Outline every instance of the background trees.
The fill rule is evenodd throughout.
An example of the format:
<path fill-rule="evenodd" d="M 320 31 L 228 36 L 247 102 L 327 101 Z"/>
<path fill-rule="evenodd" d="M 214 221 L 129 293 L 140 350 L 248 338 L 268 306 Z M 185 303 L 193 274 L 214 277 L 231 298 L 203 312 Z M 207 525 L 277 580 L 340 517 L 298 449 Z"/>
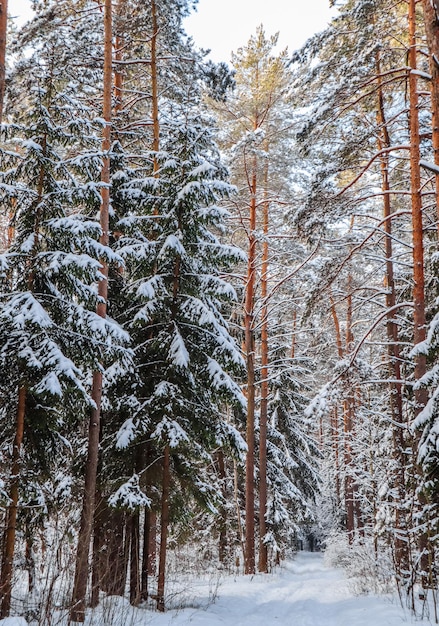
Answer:
<path fill-rule="evenodd" d="M 407 14 L 400 5 L 391 7 L 380 3 L 345 2 L 329 30 L 309 42 L 297 56 L 297 85 L 306 81 L 316 105 L 311 115 L 306 115 L 301 137 L 306 158 L 315 157 L 318 167 L 306 204 L 296 214 L 296 223 L 309 238 L 315 238 L 316 229 L 323 233 L 325 253 L 330 257 L 320 267 L 321 287 L 313 293 L 313 308 L 319 307 L 333 323 L 334 351 L 341 360 L 335 364 L 331 382 L 325 384 L 310 409 L 323 420 L 323 444 L 338 468 L 330 497 L 335 504 L 332 520 L 353 541 L 371 537 L 377 552 L 390 546 L 397 581 L 412 593 L 414 579 L 431 586 L 431 567 L 436 549 L 431 539 L 431 515 L 426 510 L 433 506 L 426 471 L 420 471 L 419 414 L 426 416 L 428 361 L 435 362 L 425 343 L 426 324 L 435 313 L 435 278 L 429 255 L 436 246 L 436 223 L 435 178 L 422 165 L 434 152 L 428 66 L 419 52 L 425 43 L 420 5 L 410 5 Z M 344 500 L 344 516 L 337 519 L 340 497 Z M 314 60 L 304 75 L 304 62 Z M 431 30 L 431 14 L 424 14 Z M 324 301 L 330 293 L 330 306 Z"/>

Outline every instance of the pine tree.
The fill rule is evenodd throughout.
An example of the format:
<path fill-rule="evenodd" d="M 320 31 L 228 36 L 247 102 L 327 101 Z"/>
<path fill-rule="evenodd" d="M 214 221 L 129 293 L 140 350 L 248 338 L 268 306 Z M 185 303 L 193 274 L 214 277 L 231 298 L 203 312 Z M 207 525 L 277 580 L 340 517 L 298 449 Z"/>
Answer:
<path fill-rule="evenodd" d="M 3 116 L 4 100 L 6 80 L 6 49 L 7 29 L 8 7 L 7 0 L 3 0 L 0 4 L 0 125 L 1 125 Z"/>
<path fill-rule="evenodd" d="M 272 198 L 268 197 L 271 174 L 270 153 L 281 135 L 281 131 L 275 120 L 276 113 L 285 99 L 288 83 L 286 67 L 287 61 L 286 50 L 277 56 L 272 53 L 278 37 L 266 38 L 262 25 L 246 45 L 233 55 L 235 89 L 224 103 L 213 103 L 214 108 L 225 122 L 227 130 L 224 145 L 228 149 L 233 175 L 240 188 L 239 207 L 238 211 L 248 251 L 247 274 L 243 306 L 244 347 L 247 363 L 247 374 L 246 391 L 248 404 L 247 423 L 246 494 L 246 542 L 245 571 L 252 574 L 255 570 L 255 473 L 257 390 L 256 338 L 258 321 L 257 300 L 258 246 L 258 228 L 263 222 L 263 208 L 268 211 Z M 266 502 L 265 471 L 266 394 L 264 392 L 260 443 L 261 476 L 260 511 L 260 570 L 267 571 L 266 551 L 263 539 Z M 268 272 L 268 249 L 265 249 L 263 276 L 264 303 L 266 304 Z M 263 345 L 267 346 L 267 327 L 262 321 Z M 264 350 L 263 380 L 267 371 L 267 350 Z M 266 308 L 261 314 L 266 323 Z M 269 229 L 267 212 L 265 230 Z M 261 388 L 267 392 L 264 381 Z"/>

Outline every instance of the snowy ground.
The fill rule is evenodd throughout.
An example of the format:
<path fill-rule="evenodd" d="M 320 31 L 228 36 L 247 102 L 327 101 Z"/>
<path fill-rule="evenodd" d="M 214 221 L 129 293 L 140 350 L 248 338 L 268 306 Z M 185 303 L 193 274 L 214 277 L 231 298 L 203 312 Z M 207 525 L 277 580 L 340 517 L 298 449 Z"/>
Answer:
<path fill-rule="evenodd" d="M 159 614 L 143 609 L 134 609 L 125 601 L 119 598 L 107 598 L 96 611 L 88 616 L 85 626 L 181 626 L 185 625 L 202 626 L 400 626 L 414 622 L 409 613 L 405 613 L 395 599 L 392 603 L 388 597 L 366 596 L 354 596 L 342 571 L 324 567 L 322 554 L 299 553 L 294 562 L 289 562 L 272 575 L 241 576 L 224 579 L 218 589 L 216 600 L 212 602 L 212 582 L 193 587 L 183 601 L 187 605 L 189 595 L 191 606 Z M 7 621 L 0 620 L 0 626 L 24 626 L 25 622 L 12 618 Z M 65 624 L 64 619 L 60 616 L 52 624 Z M 417 620 L 416 625 L 421 626 L 431 622 Z"/>

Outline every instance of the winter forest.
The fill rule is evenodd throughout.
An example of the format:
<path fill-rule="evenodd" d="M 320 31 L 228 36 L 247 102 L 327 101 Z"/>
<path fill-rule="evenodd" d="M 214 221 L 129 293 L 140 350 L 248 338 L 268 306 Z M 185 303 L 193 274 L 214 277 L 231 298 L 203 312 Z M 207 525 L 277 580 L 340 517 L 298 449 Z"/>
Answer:
<path fill-rule="evenodd" d="M 338 15 L 298 51 L 279 50 L 276 36 L 260 26 L 227 62 L 215 63 L 185 34 L 183 22 L 197 0 L 34 0 L 35 16 L 19 30 L 8 16 L 8 0 L 0 2 L 0 624 L 42 626 L 77 624 L 132 624 L 98 612 L 111 597 L 142 612 L 142 624 L 155 623 L 164 612 L 186 604 L 174 581 L 214 580 L 216 576 L 270 577 L 302 551 L 323 551 L 356 582 L 357 593 L 393 593 L 409 616 L 438 622 L 439 496 L 439 3 L 435 0 L 338 0 Z"/>

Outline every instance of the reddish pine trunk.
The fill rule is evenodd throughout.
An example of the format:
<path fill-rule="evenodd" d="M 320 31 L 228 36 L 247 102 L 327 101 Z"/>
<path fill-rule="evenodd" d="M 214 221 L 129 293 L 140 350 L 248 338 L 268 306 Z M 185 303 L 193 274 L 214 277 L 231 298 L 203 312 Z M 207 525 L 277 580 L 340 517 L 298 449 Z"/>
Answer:
<path fill-rule="evenodd" d="M 258 568 L 260 572 L 268 573 L 268 549 L 264 540 L 267 530 L 266 520 L 267 504 L 267 430 L 268 408 L 268 307 L 267 297 L 268 293 L 268 245 L 269 203 L 266 199 L 263 206 L 263 226 L 264 240 L 262 250 L 261 287 L 262 308 L 261 313 L 262 318 L 261 331 L 261 381 L 260 414 L 259 461 L 259 474 L 260 478 L 259 489 L 259 559 Z M 265 169 L 265 188 L 268 183 L 268 165 Z"/>
<path fill-rule="evenodd" d="M 160 539 L 159 566 L 157 592 L 157 610 L 161 612 L 165 611 L 165 580 L 166 564 L 167 542 L 169 518 L 170 475 L 170 450 L 168 444 L 164 450 L 163 468 L 162 491 L 161 514 L 160 526 L 161 530 Z"/>
<path fill-rule="evenodd" d="M 421 191 L 419 121 L 418 109 L 419 103 L 417 87 L 417 78 L 415 73 L 417 65 L 416 36 L 416 0 L 409 0 L 409 11 L 408 15 L 410 43 L 409 54 L 409 65 L 412 70 L 409 75 L 410 117 L 410 156 L 411 178 L 411 193 L 413 242 L 413 278 L 414 324 L 414 341 L 415 345 L 425 340 L 426 336 L 424 259 L 423 234 L 422 200 Z M 423 585 L 426 581 L 427 573 L 429 571 L 428 540 L 427 534 L 423 532 L 419 538 L 419 548 L 421 555 L 420 567 Z M 419 387 L 414 390 L 415 406 L 415 416 L 419 414 L 425 406 L 428 398 L 426 387 Z M 426 372 L 426 357 L 423 353 L 415 356 L 415 367 L 414 374 L 415 380 L 419 380 Z M 421 509 L 426 505 L 425 496 L 421 490 L 419 498 Z M 418 468 L 421 480 L 423 480 L 422 469 Z M 417 449 L 415 444 L 415 458 Z"/>
<path fill-rule="evenodd" d="M 344 403 L 344 432 L 345 436 L 344 459 L 346 476 L 345 479 L 345 496 L 346 518 L 346 526 L 349 542 L 353 541 L 355 528 L 354 505 L 354 486 L 353 479 L 350 473 L 352 466 L 352 459 L 351 444 L 353 427 L 354 405 L 353 390 L 349 389 L 347 398 Z M 352 349 L 353 344 L 352 323 L 352 275 L 349 273 L 347 287 L 348 291 L 347 304 L 346 335 L 346 350 L 348 354 Z"/>
<path fill-rule="evenodd" d="M 335 464 L 335 476 L 336 500 L 337 510 L 340 504 L 340 472 L 339 449 L 339 431 L 338 410 L 337 406 L 335 406 L 332 413 L 331 418 L 332 444 L 334 452 Z"/>
<path fill-rule="evenodd" d="M 143 540 L 143 547 L 140 590 L 140 596 L 141 600 L 146 601 L 148 597 L 148 576 L 156 576 L 157 560 L 157 512 L 150 510 L 145 510 L 145 514 Z M 152 33 L 150 41 L 151 92 L 151 115 L 153 123 L 153 141 L 152 148 L 155 153 L 159 152 L 160 146 L 159 105 L 157 61 L 157 39 L 159 30 L 158 26 L 157 9 L 155 0 L 150 0 L 152 29 Z M 158 171 L 159 167 L 156 155 L 154 154 L 153 164 L 154 176 L 158 178 Z M 174 278 L 174 296 L 179 283 Z M 166 546 L 163 546 L 164 556 L 166 555 Z M 164 582 L 165 573 L 163 570 L 163 586 Z M 169 454 L 169 450 L 165 451 L 165 455 Z M 157 214 L 157 209 L 154 209 L 154 213 Z M 162 508 L 163 506 L 163 494 L 162 496 Z"/>
<path fill-rule="evenodd" d="M 255 481 L 254 476 L 255 464 L 255 362 L 254 315 L 254 300 L 256 265 L 256 191 L 257 187 L 256 168 L 256 157 L 254 161 L 251 188 L 249 236 L 249 247 L 247 277 L 244 308 L 244 332 L 245 336 L 244 343 L 247 366 L 247 429 L 246 436 L 248 449 L 246 459 L 246 500 L 245 559 L 245 574 L 255 574 L 255 529 L 254 525 L 255 503 Z"/>
<path fill-rule="evenodd" d="M 84 623 L 85 619 L 85 611 L 89 564 L 90 543 L 92 535 L 95 501 L 96 480 L 97 476 L 102 388 L 102 374 L 99 370 L 93 373 L 92 396 L 96 406 L 91 412 L 89 426 L 88 451 L 85 474 L 85 479 L 81 520 L 77 548 L 74 583 L 70 616 L 70 622 Z M 112 11 L 111 0 L 105 0 L 104 23 L 104 77 L 103 114 L 106 124 L 103 133 L 102 149 L 104 154 L 101 176 L 101 180 L 105 185 L 101 191 L 101 200 L 100 219 L 102 231 L 101 242 L 104 246 L 109 244 L 110 167 L 110 159 L 108 155 L 110 148 L 112 82 Z M 98 305 L 97 312 L 102 317 L 106 317 L 106 313 L 108 285 L 108 264 L 102 261 L 103 267 L 101 271 L 105 278 L 99 282 L 98 293 L 104 301 Z"/>
<path fill-rule="evenodd" d="M 115 62 L 114 79 L 114 112 L 116 116 L 122 111 L 123 105 L 124 73 L 123 66 L 118 62 L 122 61 L 123 57 L 124 42 L 120 34 L 121 33 L 115 33 L 115 45 L 114 58 Z M 116 9 L 116 26 L 118 22 L 123 20 L 123 12 L 125 0 L 119 0 Z"/>
<path fill-rule="evenodd" d="M 382 86 L 380 54 L 378 50 L 376 54 L 376 65 L 378 80 L 378 96 L 377 120 L 380 131 L 377 142 L 379 152 L 381 152 L 380 163 L 383 197 L 383 208 L 384 230 L 386 235 L 385 242 L 386 272 L 386 306 L 388 310 L 386 329 L 387 333 L 390 376 L 393 380 L 390 383 L 390 406 L 393 424 L 392 434 L 393 442 L 393 454 L 397 467 L 395 479 L 398 496 L 398 500 L 396 504 L 395 521 L 396 530 L 394 544 L 396 568 L 398 572 L 408 569 L 409 559 L 407 539 L 403 537 L 407 527 L 402 505 L 405 494 L 405 472 L 403 420 L 403 394 L 402 390 L 398 326 L 395 317 L 396 293 L 395 289 L 393 255 L 390 187 L 389 172 L 389 153 L 382 150 L 390 148 L 391 143 L 386 121 L 383 90 Z"/>
<path fill-rule="evenodd" d="M 0 124 L 2 123 L 5 91 L 6 67 L 6 49 L 7 27 L 8 0 L 0 0 Z"/>
<path fill-rule="evenodd" d="M 335 462 L 336 497 L 338 506 L 340 502 L 340 495 L 341 491 L 340 484 L 340 471 L 339 448 L 339 429 L 338 410 L 335 405 L 331 418 L 332 444 L 334 452 Z M 335 328 L 337 348 L 338 358 L 342 359 L 344 355 L 343 349 L 343 345 L 339 321 L 334 300 L 332 295 L 330 295 L 331 312 Z"/>
<path fill-rule="evenodd" d="M 12 455 L 11 482 L 9 496 L 10 502 L 6 514 L 2 560 L 0 578 L 0 596 L 1 600 L 0 611 L 0 618 L 5 618 L 9 616 L 11 604 L 12 579 L 17 520 L 17 513 L 19 494 L 20 470 L 20 454 L 24 433 L 24 426 L 26 406 L 26 389 L 24 386 L 19 389 L 15 436 L 13 444 Z"/>
<path fill-rule="evenodd" d="M 354 488 L 352 476 L 349 473 L 352 465 L 351 442 L 350 442 L 352 434 L 352 415 L 351 400 L 349 397 L 344 403 L 344 432 L 345 436 L 344 461 L 346 475 L 345 476 L 345 485 L 344 489 L 345 495 L 346 526 L 349 542 L 352 543 L 354 536 Z"/>
<path fill-rule="evenodd" d="M 439 22 L 431 0 L 422 0 L 424 15 L 424 19 L 427 44 L 429 52 L 429 59 L 430 73 L 432 78 L 431 83 L 431 98 L 432 120 L 432 135 L 434 155 L 434 163 L 439 167 Z M 439 232 L 439 174 L 435 173 L 436 185 L 436 204 L 438 224 L 437 226 Z"/>
<path fill-rule="evenodd" d="M 157 42 L 158 30 L 157 9 L 155 0 L 151 0 L 151 9 L 152 27 L 151 46 L 150 50 L 151 54 L 151 89 L 152 101 L 151 105 L 152 109 L 153 133 L 153 151 L 158 152 L 160 145 L 159 109 L 158 79 L 157 72 Z M 158 165 L 156 157 L 154 155 L 154 172 L 158 171 Z"/>
<path fill-rule="evenodd" d="M 413 289 L 414 311 L 414 341 L 415 345 L 425 340 L 426 335 L 425 318 L 425 293 L 423 231 L 420 163 L 420 150 L 417 78 L 413 70 L 417 68 L 416 49 L 416 31 L 415 8 L 416 0 L 409 0 L 409 20 L 410 40 L 409 63 L 412 70 L 409 75 L 410 111 L 410 154 L 411 176 L 412 223 L 413 233 L 413 279 L 414 285 Z M 422 354 L 416 357 L 415 370 L 415 379 L 419 380 L 426 372 L 426 356 Z M 416 414 L 420 412 L 426 403 L 427 393 L 425 388 L 419 388 L 415 390 L 416 408 Z"/>

